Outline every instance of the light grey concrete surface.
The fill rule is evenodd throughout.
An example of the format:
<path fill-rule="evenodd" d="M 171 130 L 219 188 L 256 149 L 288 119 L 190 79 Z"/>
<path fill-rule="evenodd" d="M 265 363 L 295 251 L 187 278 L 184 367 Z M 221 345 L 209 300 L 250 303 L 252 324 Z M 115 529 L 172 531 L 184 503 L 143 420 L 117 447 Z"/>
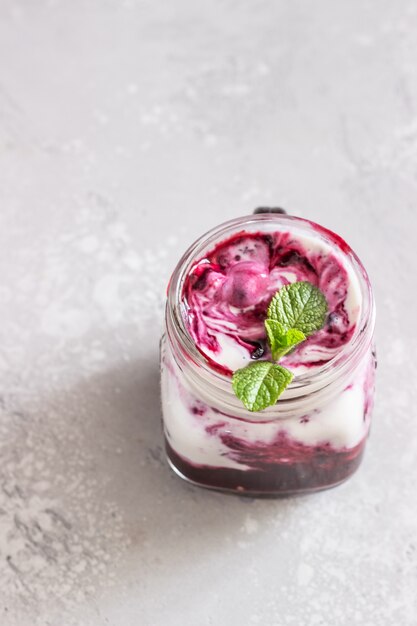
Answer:
<path fill-rule="evenodd" d="M 0 625 L 7 626 L 416 626 L 417 622 L 417 501 L 416 328 L 417 160 L 417 4 L 412 0 L 295 1 L 233 0 L 153 2 L 146 0 L 0 0 Z M 191 488 L 172 475 L 163 460 L 158 385 L 158 340 L 161 333 L 165 285 L 176 260 L 194 238 L 218 223 L 269 203 L 285 206 L 290 212 L 321 222 L 344 236 L 358 252 L 372 277 L 378 305 L 378 395 L 366 458 L 357 476 L 341 487 L 321 494 L 278 501 L 246 500 Z"/>

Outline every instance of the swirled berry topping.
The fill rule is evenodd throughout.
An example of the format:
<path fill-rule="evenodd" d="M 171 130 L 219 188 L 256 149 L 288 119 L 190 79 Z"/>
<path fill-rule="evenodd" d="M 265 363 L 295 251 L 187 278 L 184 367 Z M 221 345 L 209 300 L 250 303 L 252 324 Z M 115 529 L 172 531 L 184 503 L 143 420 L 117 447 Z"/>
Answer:
<path fill-rule="evenodd" d="M 182 294 L 186 327 L 200 352 L 207 358 L 213 368 L 229 374 L 260 358 L 271 358 L 266 340 L 264 323 L 271 298 L 282 286 L 298 281 L 307 281 L 318 287 L 324 295 L 328 304 L 328 314 L 324 327 L 282 358 L 280 363 L 295 373 L 302 373 L 308 369 L 321 366 L 336 356 L 351 339 L 355 330 L 360 311 L 360 291 L 357 277 L 343 258 L 346 251 L 338 245 L 336 240 L 333 244 L 321 237 L 295 235 L 287 230 L 271 232 L 240 232 L 218 244 L 193 265 L 185 281 Z"/>

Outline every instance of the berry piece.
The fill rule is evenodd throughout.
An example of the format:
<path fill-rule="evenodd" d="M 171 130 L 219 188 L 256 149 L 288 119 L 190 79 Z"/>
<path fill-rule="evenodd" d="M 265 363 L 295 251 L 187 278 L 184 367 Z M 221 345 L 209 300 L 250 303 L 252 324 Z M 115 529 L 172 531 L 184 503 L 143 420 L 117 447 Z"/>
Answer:
<path fill-rule="evenodd" d="M 223 298 L 232 306 L 242 309 L 255 305 L 261 301 L 265 296 L 268 284 L 268 275 L 264 266 L 251 262 L 243 262 L 235 265 L 230 271 L 226 281 L 223 286 Z"/>

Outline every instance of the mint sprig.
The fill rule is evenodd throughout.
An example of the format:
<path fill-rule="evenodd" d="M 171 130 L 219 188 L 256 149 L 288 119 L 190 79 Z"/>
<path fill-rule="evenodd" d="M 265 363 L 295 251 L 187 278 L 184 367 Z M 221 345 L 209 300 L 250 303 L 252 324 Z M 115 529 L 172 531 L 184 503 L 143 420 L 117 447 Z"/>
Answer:
<path fill-rule="evenodd" d="M 294 328 L 302 332 L 307 336 L 322 328 L 326 318 L 328 307 L 326 299 L 322 292 L 312 284 L 305 281 L 290 284 L 283 287 L 274 295 L 268 308 L 267 317 L 280 323 L 286 329 Z"/>
<path fill-rule="evenodd" d="M 273 360 L 277 361 L 291 350 L 297 345 L 306 339 L 306 335 L 301 331 L 295 328 L 286 329 L 280 322 L 272 319 L 267 319 L 265 322 L 265 326 Z"/>
<path fill-rule="evenodd" d="M 323 327 L 327 315 L 328 307 L 326 299 L 322 292 L 310 282 L 300 281 L 282 287 L 273 297 L 268 308 L 265 329 L 273 360 L 277 361 L 309 336 Z M 236 371 L 232 378 L 232 384 L 235 394 L 249 411 L 259 411 L 276 403 L 279 397 L 293 379 L 293 375 L 288 369 L 269 361 L 258 361 Z"/>
<path fill-rule="evenodd" d="M 275 404 L 278 398 L 291 381 L 294 375 L 287 369 L 268 361 L 258 361 L 234 372 L 232 380 L 233 389 L 237 397 L 242 400 L 245 407 L 250 411 L 259 411 L 271 405 Z"/>

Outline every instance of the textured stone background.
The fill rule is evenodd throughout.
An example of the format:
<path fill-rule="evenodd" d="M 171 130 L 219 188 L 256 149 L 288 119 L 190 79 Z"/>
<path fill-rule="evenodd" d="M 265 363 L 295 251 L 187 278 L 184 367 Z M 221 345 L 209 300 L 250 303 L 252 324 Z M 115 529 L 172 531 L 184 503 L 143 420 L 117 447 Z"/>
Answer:
<path fill-rule="evenodd" d="M 417 4 L 411 0 L 296 1 L 234 0 L 154 2 L 147 0 L 0 0 L 0 622 L 2 626 L 301 626 L 414 626 L 417 622 L 417 506 L 416 343 L 417 143 Z M 378 307 L 379 391 L 367 455 L 359 474 L 338 490 L 281 501 L 245 500 L 202 491 L 182 483 L 165 466 L 161 445 L 157 355 L 165 286 L 172 266 L 188 244 L 209 227 L 268 203 L 284 205 L 290 212 L 317 220 L 343 235 L 363 258 L 374 283 Z"/>

